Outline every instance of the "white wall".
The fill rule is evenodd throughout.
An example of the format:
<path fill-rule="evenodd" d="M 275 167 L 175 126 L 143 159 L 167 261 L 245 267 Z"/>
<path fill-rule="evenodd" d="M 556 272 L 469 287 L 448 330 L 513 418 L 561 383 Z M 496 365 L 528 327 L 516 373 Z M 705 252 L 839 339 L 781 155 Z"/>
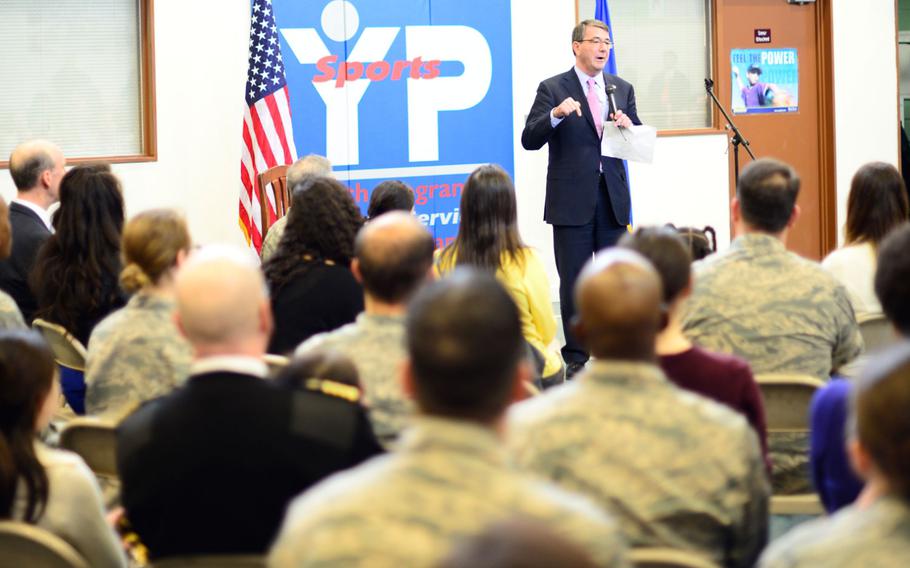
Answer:
<path fill-rule="evenodd" d="M 150 207 L 178 207 L 186 212 L 196 241 L 243 243 L 237 220 L 239 157 L 249 19 L 249 0 L 195 0 L 191 2 L 156 1 L 155 26 L 159 161 L 151 163 L 117 165 L 114 169 L 123 179 L 129 215 Z M 895 8 L 892 0 L 833 0 L 838 215 L 842 219 L 850 179 L 858 166 L 870 160 L 898 161 L 895 38 Z M 519 221 L 524 238 L 544 253 L 554 288 L 557 283 L 550 228 L 542 222 L 547 151 L 526 152 L 517 141 L 540 80 L 570 68 L 573 63 L 568 36 L 574 23 L 574 0 L 513 0 L 513 74 L 516 183 L 519 197 Z M 632 164 L 630 170 L 635 220 L 640 224 L 671 222 L 698 226 L 710 224 L 718 230 L 721 246 L 728 242 L 727 149 L 724 135 L 659 138 L 654 165 Z M 4 174 L 0 176 L 0 192 L 8 199 L 14 195 L 11 180 Z"/>

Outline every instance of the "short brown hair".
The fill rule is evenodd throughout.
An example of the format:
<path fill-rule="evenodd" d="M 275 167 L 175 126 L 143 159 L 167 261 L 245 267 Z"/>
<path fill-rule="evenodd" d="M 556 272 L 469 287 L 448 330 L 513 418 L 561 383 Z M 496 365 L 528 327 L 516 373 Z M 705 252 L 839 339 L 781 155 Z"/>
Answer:
<path fill-rule="evenodd" d="M 890 231 L 908 218 L 908 203 L 905 185 L 900 172 L 892 165 L 882 162 L 872 162 L 861 167 L 853 177 L 847 205 L 847 217 L 845 229 L 845 235 L 847 243 L 857 243 L 868 242 L 877 246 Z"/>
<path fill-rule="evenodd" d="M 122 241 L 123 270 L 120 275 L 121 286 L 128 292 L 134 292 L 145 286 L 157 283 L 164 274 L 175 265 L 179 250 L 188 251 L 191 245 L 190 237 L 185 220 L 175 211 L 168 209 L 154 209 L 137 214 L 124 227 Z"/>

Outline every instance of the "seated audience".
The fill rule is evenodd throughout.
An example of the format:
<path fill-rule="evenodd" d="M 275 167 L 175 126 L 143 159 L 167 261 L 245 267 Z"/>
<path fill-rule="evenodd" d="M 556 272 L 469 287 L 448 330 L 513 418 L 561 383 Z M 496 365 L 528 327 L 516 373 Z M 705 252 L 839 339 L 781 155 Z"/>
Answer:
<path fill-rule="evenodd" d="M 47 447 L 37 440 L 37 433 L 48 425 L 59 404 L 60 392 L 52 353 L 37 333 L 25 330 L 0 330 L 0 519 L 23 521 L 52 532 L 73 546 L 92 568 L 126 567 L 126 558 L 112 527 L 107 524 L 100 491 L 93 474 L 77 455 Z"/>
<path fill-rule="evenodd" d="M 433 238 L 414 216 L 400 212 L 392 212 L 379 217 L 365 226 L 357 236 L 351 269 L 356 278 L 363 285 L 365 309 L 354 322 L 331 332 L 315 335 L 297 349 L 298 355 L 318 349 L 336 350 L 346 355 L 356 364 L 373 428 L 381 442 L 387 446 L 395 440 L 413 413 L 413 405 L 403 392 L 399 376 L 400 367 L 406 356 L 404 341 L 407 303 L 413 294 L 431 275 L 434 246 Z"/>
<path fill-rule="evenodd" d="M 661 368 L 676 385 L 724 404 L 745 416 L 757 434 L 769 472 L 771 468 L 767 458 L 767 436 L 764 406 L 760 392 L 747 363 L 736 356 L 714 353 L 693 345 L 683 334 L 680 316 L 681 306 L 691 293 L 691 257 L 682 238 L 671 228 L 643 228 L 621 238 L 619 245 L 636 251 L 651 262 L 661 279 L 667 323 L 657 337 L 656 350 Z"/>
<path fill-rule="evenodd" d="M 814 485 L 826 509 L 831 512 L 853 502 L 862 489 L 863 482 L 855 476 L 848 462 L 844 441 L 848 410 L 846 404 L 854 381 L 838 378 L 815 394 L 811 408 L 811 447 L 810 460 Z M 875 293 L 886 316 L 899 336 L 910 340 L 910 234 L 910 224 L 905 223 L 883 240 L 878 252 L 877 268 L 874 283 Z"/>
<path fill-rule="evenodd" d="M 838 280 L 846 289 L 858 320 L 862 321 L 882 314 L 881 306 L 875 295 L 873 282 L 875 273 L 877 248 L 884 237 L 894 228 L 908 219 L 908 205 L 905 187 L 900 173 L 892 165 L 881 162 L 874 162 L 862 166 L 853 178 L 847 204 L 847 219 L 845 227 L 845 245 L 829 254 L 822 262 L 822 266 Z"/>
<path fill-rule="evenodd" d="M 856 472 L 866 480 L 866 487 L 856 502 L 830 517 L 816 520 L 798 527 L 772 544 L 762 557 L 760 566 L 766 568 L 784 568 L 815 567 L 836 568 L 905 566 L 910 555 L 910 448 L 908 441 L 910 432 L 910 342 L 905 341 L 875 356 L 863 370 L 852 397 L 850 411 L 855 427 L 851 433 L 849 443 L 850 460 Z"/>
<path fill-rule="evenodd" d="M 566 489 L 583 493 L 617 517 L 621 531 L 631 547 L 667 547 L 694 551 L 723 566 L 752 566 L 767 539 L 769 488 L 756 434 L 742 415 L 704 397 L 676 388 L 657 365 L 656 338 L 662 326 L 660 277 L 647 260 L 633 251 L 614 248 L 599 253 L 582 271 L 576 285 L 577 318 L 572 331 L 595 359 L 575 380 L 513 407 L 508 425 L 513 458 L 520 467 L 554 481 Z"/>
<path fill-rule="evenodd" d="M 271 329 L 271 313 L 261 272 L 244 250 L 203 249 L 191 256 L 176 276 L 177 326 L 193 347 L 195 357 L 186 384 L 169 394 L 148 402 L 123 421 L 117 431 L 117 463 L 122 486 L 122 500 L 128 519 L 154 559 L 175 555 L 220 554 L 262 554 L 274 537 L 290 499 L 327 474 L 356 464 L 363 456 L 357 454 L 349 430 L 326 430 L 321 420 L 334 420 L 338 402 L 304 392 L 289 391 L 264 380 L 268 371 L 262 359 Z"/>
<path fill-rule="evenodd" d="M 286 231 L 276 251 L 263 266 L 271 293 L 271 302 L 275 323 L 275 330 L 268 348 L 269 353 L 285 354 L 313 335 L 332 330 L 352 322 L 363 309 L 363 290 L 350 271 L 355 237 L 363 222 L 361 215 L 347 189 L 336 180 L 326 177 L 308 177 L 300 184 L 293 187 L 293 205 L 289 211 Z"/>
<path fill-rule="evenodd" d="M 174 283 L 176 270 L 189 253 L 191 242 L 185 220 L 173 210 L 158 209 L 142 212 L 128 222 L 123 232 L 122 245 L 124 268 L 120 275 L 121 287 L 133 295 L 125 307 L 111 314 L 95 327 L 89 340 L 85 377 L 87 387 L 86 408 L 88 413 L 122 415 L 131 410 L 140 402 L 168 393 L 186 378 L 192 357 L 190 345 L 178 332 L 173 320 L 175 306 Z"/>
<path fill-rule="evenodd" d="M 625 565 L 624 547 L 608 517 L 585 499 L 514 471 L 509 465 L 500 441 L 503 414 L 510 401 L 521 394 L 522 382 L 530 376 L 530 369 L 523 359 L 524 349 L 518 312 L 509 296 L 493 277 L 462 268 L 448 278 L 425 287 L 413 298 L 408 312 L 406 337 L 409 359 L 402 371 L 406 389 L 415 397 L 419 416 L 404 435 L 396 452 L 372 460 L 352 470 L 329 478 L 294 501 L 269 557 L 270 567 L 358 565 L 436 567 L 459 539 L 478 534 L 493 522 L 522 515 L 541 522 L 585 549 L 600 566 Z"/>
<path fill-rule="evenodd" d="M 59 191 L 61 180 L 65 173 L 65 159 L 59 148 L 52 143 L 37 140 L 23 143 L 14 149 L 9 159 L 9 170 L 18 193 L 9 206 L 9 221 L 12 228 L 12 249 L 7 259 L 0 261 L 0 289 L 13 297 L 26 321 L 30 324 L 38 304 L 28 282 L 40 249 L 52 232 L 51 219 L 48 208 L 59 201 Z"/>
<path fill-rule="evenodd" d="M 118 284 L 118 276 L 121 270 L 120 249 L 121 234 L 124 221 L 124 207 L 120 183 L 107 165 L 87 165 L 75 167 L 65 174 L 60 184 L 60 206 L 54 217 L 54 232 L 41 248 L 31 279 L 38 306 L 35 316 L 62 326 L 84 345 L 88 343 L 89 336 L 95 325 L 112 311 L 125 305 L 126 299 Z"/>
<path fill-rule="evenodd" d="M 785 373 L 807 375 L 826 381 L 832 373 L 855 358 L 863 350 L 863 341 L 845 288 L 817 264 L 788 251 L 785 246 L 789 231 L 799 216 L 797 201 L 800 179 L 788 165 L 772 159 L 761 159 L 749 164 L 742 172 L 731 209 L 736 237 L 728 250 L 710 257 L 697 265 L 694 290 L 685 308 L 683 331 L 693 343 L 709 350 L 735 355 L 747 360 L 754 374 Z M 794 494 L 810 491 L 807 469 L 808 437 L 801 433 L 776 433 L 769 438 L 770 454 L 774 465 L 773 486 L 776 494 Z"/>
<path fill-rule="evenodd" d="M 332 165 L 326 157 L 310 154 L 293 163 L 287 170 L 286 181 L 287 187 L 292 190 L 303 182 L 307 176 L 332 176 Z M 263 263 L 269 259 L 277 249 L 284 234 L 288 218 L 287 214 L 274 222 L 269 228 L 262 245 L 261 256 Z"/>
<path fill-rule="evenodd" d="M 540 386 L 549 387 L 562 382 L 565 374 L 560 353 L 550 346 L 556 335 L 556 323 L 551 300 L 551 290 L 543 264 L 535 250 L 524 244 L 518 230 L 515 190 L 511 179 L 503 169 L 495 165 L 485 165 L 475 170 L 465 183 L 460 202 L 460 222 L 456 239 L 441 251 L 436 262 L 437 273 L 444 275 L 458 266 L 471 266 L 494 273 L 509 292 L 518 307 L 521 318 L 523 336 L 540 362 L 537 370 Z"/>
<path fill-rule="evenodd" d="M 409 185 L 397 180 L 388 180 L 380 183 L 372 190 L 368 207 L 367 218 L 373 220 L 385 213 L 393 211 L 404 211 L 409 213 L 413 211 L 415 200 L 413 189 Z"/>
<path fill-rule="evenodd" d="M 0 329 L 18 329 L 25 328 L 25 322 L 15 299 L 0 288 Z M 9 257 L 12 245 L 12 230 L 10 220 L 10 211 L 5 201 L 0 196 L 0 261 Z"/>

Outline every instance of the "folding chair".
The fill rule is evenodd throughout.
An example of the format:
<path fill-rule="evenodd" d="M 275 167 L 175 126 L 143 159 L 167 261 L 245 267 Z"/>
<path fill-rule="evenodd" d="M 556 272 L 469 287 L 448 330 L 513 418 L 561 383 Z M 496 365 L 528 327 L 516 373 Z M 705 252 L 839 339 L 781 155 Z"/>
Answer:
<path fill-rule="evenodd" d="M 704 557 L 689 551 L 666 548 L 632 548 L 629 555 L 633 565 L 639 568 L 719 568 L 717 564 Z"/>
<path fill-rule="evenodd" d="M 41 333 L 50 347 L 61 372 L 61 383 L 64 394 L 69 405 L 78 415 L 85 414 L 84 403 L 86 389 L 84 381 L 84 376 L 86 356 L 86 347 L 63 327 L 39 318 L 33 320 L 32 327 Z"/>
<path fill-rule="evenodd" d="M 21 522 L 9 521 L 1 521 L 0 526 L 0 556 L 3 566 L 37 568 L 90 568 L 84 558 L 68 543 L 59 537 L 47 531 L 36 526 Z"/>
<path fill-rule="evenodd" d="M 244 555 L 213 555 L 211 556 L 189 556 L 165 558 L 151 563 L 150 568 L 266 568 L 266 559 L 264 556 Z"/>

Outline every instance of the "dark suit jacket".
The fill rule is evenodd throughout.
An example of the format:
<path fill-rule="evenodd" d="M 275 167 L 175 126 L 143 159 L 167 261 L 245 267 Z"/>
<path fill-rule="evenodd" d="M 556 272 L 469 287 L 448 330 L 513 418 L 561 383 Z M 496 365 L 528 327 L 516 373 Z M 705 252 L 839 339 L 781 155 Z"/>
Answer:
<path fill-rule="evenodd" d="M 548 224 L 575 226 L 586 224 L 593 218 L 599 185 L 599 158 L 617 223 L 624 226 L 630 221 L 631 201 L 625 172 L 621 159 L 600 157 L 600 142 L 583 88 L 574 69 L 541 82 L 521 137 L 523 147 L 528 150 L 536 150 L 549 143 L 549 163 L 547 177 L 544 219 Z M 636 124 L 641 124 L 637 114 L 633 85 L 614 75 L 604 73 L 605 85 L 616 85 L 614 96 L 618 107 Z M 550 111 L 568 97 L 572 97 L 581 104 L 583 116 L 579 117 L 573 113 L 563 119 L 555 129 L 551 126 Z"/>
<path fill-rule="evenodd" d="M 9 207 L 9 217 L 12 230 L 12 250 L 9 258 L 0 262 L 0 289 L 8 293 L 15 300 L 27 322 L 31 322 L 37 307 L 35 298 L 28 284 L 29 275 L 34 265 L 39 250 L 51 233 L 37 214 L 26 207 L 12 201 Z"/>
<path fill-rule="evenodd" d="M 192 376 L 184 386 L 170 394 L 145 404 L 122 423 L 117 432 L 117 458 L 122 487 L 122 499 L 128 518 L 153 557 L 200 554 L 265 553 L 280 526 L 288 501 L 327 474 L 353 466 L 381 451 L 361 406 L 321 393 L 284 389 L 257 377 L 224 371 Z"/>

